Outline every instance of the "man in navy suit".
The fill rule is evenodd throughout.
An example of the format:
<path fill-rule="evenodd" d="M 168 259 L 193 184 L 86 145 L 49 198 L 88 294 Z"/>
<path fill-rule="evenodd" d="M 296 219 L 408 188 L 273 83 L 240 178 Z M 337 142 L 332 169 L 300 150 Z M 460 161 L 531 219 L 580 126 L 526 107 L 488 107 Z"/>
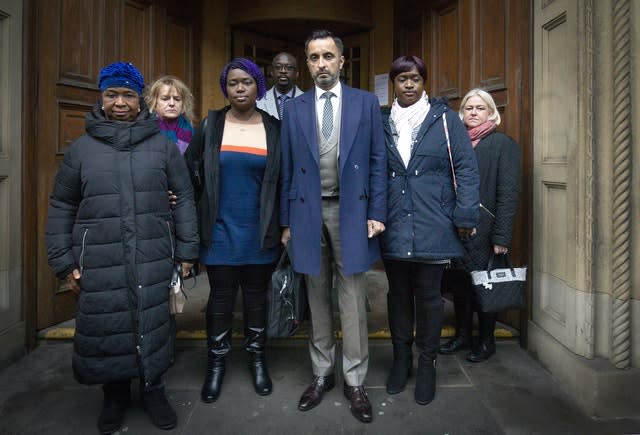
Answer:
<path fill-rule="evenodd" d="M 380 256 L 378 235 L 384 231 L 387 209 L 386 173 L 387 163 L 379 104 L 374 94 L 340 84 L 339 78 L 344 62 L 342 41 L 328 30 L 314 31 L 305 42 L 307 65 L 315 84 L 313 88 L 285 105 L 281 134 L 282 151 L 280 224 L 284 227 L 282 241 L 288 245 L 295 271 L 305 274 L 311 318 L 309 346 L 314 378 L 301 397 L 298 408 L 304 412 L 319 404 L 324 393 L 335 386 L 335 340 L 332 319 L 331 293 L 335 266 L 338 300 L 343 338 L 344 394 L 350 402 L 353 415 L 362 422 L 370 422 L 372 418 L 371 406 L 363 385 L 368 366 L 368 336 L 366 310 L 366 279 L 364 274 Z"/>

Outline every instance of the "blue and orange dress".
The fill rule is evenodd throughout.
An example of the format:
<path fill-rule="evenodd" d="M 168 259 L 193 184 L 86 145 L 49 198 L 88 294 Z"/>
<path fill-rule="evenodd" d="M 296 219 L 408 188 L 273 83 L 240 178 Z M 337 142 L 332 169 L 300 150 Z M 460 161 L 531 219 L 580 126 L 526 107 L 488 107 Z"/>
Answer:
<path fill-rule="evenodd" d="M 201 262 L 207 265 L 230 265 L 273 264 L 279 256 L 279 246 L 262 248 L 260 233 L 260 210 L 261 194 L 267 161 L 267 142 L 266 131 L 263 124 L 239 124 L 226 119 L 219 153 L 218 196 L 218 206 L 217 215 L 213 226 L 210 246 L 201 246 Z"/>

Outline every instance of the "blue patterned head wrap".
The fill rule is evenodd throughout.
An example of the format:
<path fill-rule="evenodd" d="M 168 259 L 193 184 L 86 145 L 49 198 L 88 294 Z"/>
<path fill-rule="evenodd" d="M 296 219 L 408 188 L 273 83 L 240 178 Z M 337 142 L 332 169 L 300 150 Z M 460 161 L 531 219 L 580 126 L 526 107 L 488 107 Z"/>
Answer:
<path fill-rule="evenodd" d="M 132 63 L 116 62 L 105 67 L 100 71 L 99 78 L 99 87 L 101 92 L 108 88 L 115 87 L 123 87 L 133 90 L 139 95 L 141 95 L 144 88 L 144 78 L 138 69 Z"/>
<path fill-rule="evenodd" d="M 224 66 L 220 76 L 220 84 L 221 90 L 225 97 L 228 98 L 226 87 L 228 74 L 231 69 L 239 69 L 244 71 L 253 77 L 257 85 L 257 100 L 262 99 L 266 93 L 266 81 L 264 75 L 261 70 L 260 67 L 250 60 L 245 58 L 236 58 Z"/>

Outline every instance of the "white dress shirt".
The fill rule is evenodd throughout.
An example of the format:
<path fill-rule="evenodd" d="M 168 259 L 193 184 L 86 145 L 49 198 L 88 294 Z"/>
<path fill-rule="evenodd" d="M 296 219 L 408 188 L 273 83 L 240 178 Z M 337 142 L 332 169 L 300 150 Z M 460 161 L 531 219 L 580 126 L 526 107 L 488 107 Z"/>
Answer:
<path fill-rule="evenodd" d="M 341 82 L 338 80 L 336 84 L 330 89 L 328 91 L 332 92 L 335 96 L 331 98 L 332 107 L 333 111 L 334 127 L 336 124 L 335 120 L 337 119 L 340 104 L 342 91 L 341 86 Z M 321 97 L 326 91 L 322 89 L 315 85 L 316 93 L 315 97 L 316 103 L 316 115 L 318 124 L 321 128 L 322 122 L 324 107 L 326 99 Z"/>

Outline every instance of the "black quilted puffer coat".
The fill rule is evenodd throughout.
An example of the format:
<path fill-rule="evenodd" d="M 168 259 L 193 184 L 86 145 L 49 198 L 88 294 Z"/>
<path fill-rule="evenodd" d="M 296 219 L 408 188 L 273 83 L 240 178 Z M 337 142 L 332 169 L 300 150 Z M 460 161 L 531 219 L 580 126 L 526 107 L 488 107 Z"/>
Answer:
<path fill-rule="evenodd" d="M 170 315 L 168 305 L 168 287 L 174 262 L 197 260 L 199 240 L 192 189 L 186 165 L 176 146 L 159 133 L 156 120 L 145 108 L 134 122 L 107 121 L 97 104 L 86 118 L 86 134 L 71 144 L 58 171 L 50 201 L 46 235 L 49 263 L 58 277 L 63 278 L 75 268 L 81 270 L 80 291 L 77 306 L 73 361 L 74 374 L 80 383 L 93 384 L 139 377 L 146 386 L 157 381 L 168 367 L 173 350 L 170 344 Z M 177 193 L 178 201 L 172 213 L 169 203 L 167 189 Z"/>
<path fill-rule="evenodd" d="M 512 139 L 503 133 L 494 131 L 482 139 L 477 145 L 475 149 L 480 175 L 480 222 L 477 228 L 477 236 L 463 243 L 465 252 L 464 257 L 453 262 L 455 267 L 464 269 L 469 272 L 476 270 L 485 270 L 493 249 L 494 245 L 511 247 L 513 228 L 520 192 L 520 164 L 521 153 L 519 145 Z"/>

